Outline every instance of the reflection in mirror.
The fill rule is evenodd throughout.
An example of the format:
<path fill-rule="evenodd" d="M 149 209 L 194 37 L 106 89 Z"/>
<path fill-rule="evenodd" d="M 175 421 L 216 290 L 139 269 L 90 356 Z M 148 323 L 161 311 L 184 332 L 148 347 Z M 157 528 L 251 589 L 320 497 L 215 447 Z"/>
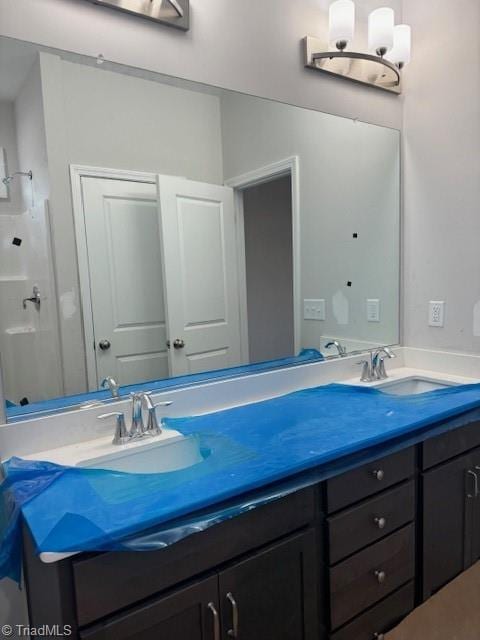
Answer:
<path fill-rule="evenodd" d="M 118 384 L 120 397 L 134 385 L 157 389 L 322 359 L 399 341 L 399 132 L 263 99 L 105 63 L 3 38 L 0 42 L 0 220 L 0 339 L 5 395 L 10 418 L 111 398 Z"/>

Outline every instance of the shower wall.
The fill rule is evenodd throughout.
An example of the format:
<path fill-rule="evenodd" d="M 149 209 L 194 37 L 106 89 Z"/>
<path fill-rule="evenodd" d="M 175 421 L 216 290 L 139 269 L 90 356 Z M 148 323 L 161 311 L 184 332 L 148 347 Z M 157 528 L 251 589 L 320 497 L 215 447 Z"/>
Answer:
<path fill-rule="evenodd" d="M 31 402 L 63 394 L 60 376 L 59 352 L 48 212 L 48 167 L 43 119 L 40 67 L 35 64 L 14 102 L 0 104 L 0 146 L 5 148 L 9 172 L 34 170 L 33 182 L 23 177 L 15 177 L 10 186 L 8 200 L 0 199 L 0 352 L 3 366 L 6 398 L 16 404 L 25 397 Z M 29 302 L 23 309 L 22 300 L 32 296 L 33 285 L 39 286 L 42 299 L 40 311 Z M 38 371 L 48 371 L 48 375 L 39 376 Z"/>

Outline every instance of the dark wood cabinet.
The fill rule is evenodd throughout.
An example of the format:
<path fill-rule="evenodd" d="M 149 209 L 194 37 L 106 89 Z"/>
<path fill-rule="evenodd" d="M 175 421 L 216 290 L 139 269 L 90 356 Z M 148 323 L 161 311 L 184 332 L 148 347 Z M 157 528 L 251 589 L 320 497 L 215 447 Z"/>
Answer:
<path fill-rule="evenodd" d="M 424 473 L 422 479 L 423 505 L 423 598 L 427 598 L 472 564 L 478 551 L 478 545 L 475 539 L 476 522 L 478 518 L 478 484 L 480 477 L 475 469 L 475 459 L 480 465 L 480 453 L 468 453 Z"/>
<path fill-rule="evenodd" d="M 218 578 L 214 576 L 204 580 L 156 600 L 151 601 L 127 613 L 114 617 L 109 620 L 80 633 L 82 640 L 150 640 L 155 637 L 164 640 L 220 640 L 220 622 L 218 598 Z"/>
<path fill-rule="evenodd" d="M 259 553 L 221 572 L 219 578 L 220 602 L 223 632 L 223 636 L 248 640 L 263 640 L 270 638 L 277 640 L 318 640 L 317 554 L 316 549 L 315 532 L 311 530 Z"/>
<path fill-rule="evenodd" d="M 263 640 L 268 637 L 277 640 L 319 640 L 318 617 L 316 536 L 314 530 L 309 530 L 265 549 L 204 580 L 149 602 L 81 632 L 80 637 L 85 640 L 150 640 L 153 636 L 165 640 L 219 640 L 223 638 L 235 638 L 249 640 Z"/>

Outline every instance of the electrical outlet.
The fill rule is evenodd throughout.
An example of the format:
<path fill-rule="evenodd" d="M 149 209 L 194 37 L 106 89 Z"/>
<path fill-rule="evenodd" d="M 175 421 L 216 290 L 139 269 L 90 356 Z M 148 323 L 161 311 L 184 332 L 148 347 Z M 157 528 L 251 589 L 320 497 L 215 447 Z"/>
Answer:
<path fill-rule="evenodd" d="M 325 299 L 305 299 L 304 302 L 304 320 L 309 320 L 326 321 L 326 306 Z"/>
<path fill-rule="evenodd" d="M 445 301 L 429 301 L 429 327 L 444 327 L 445 309 Z"/>
<path fill-rule="evenodd" d="M 380 299 L 367 299 L 367 322 L 380 322 Z"/>

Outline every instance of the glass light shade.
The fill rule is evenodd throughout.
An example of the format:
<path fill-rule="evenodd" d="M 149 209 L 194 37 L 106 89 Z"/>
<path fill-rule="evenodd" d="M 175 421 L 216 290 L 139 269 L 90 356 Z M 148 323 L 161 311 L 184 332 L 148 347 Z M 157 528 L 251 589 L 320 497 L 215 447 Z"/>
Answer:
<path fill-rule="evenodd" d="M 387 59 L 401 67 L 409 63 L 411 59 L 411 27 L 408 25 L 397 25 L 394 29 L 394 44 L 392 50 L 386 55 Z"/>
<path fill-rule="evenodd" d="M 369 50 L 380 55 L 384 55 L 393 48 L 394 40 L 394 11 L 390 8 L 383 7 L 375 10 L 369 15 L 368 28 L 368 40 Z"/>
<path fill-rule="evenodd" d="M 355 18 L 355 3 L 351 0 L 337 0 L 330 5 L 329 12 L 329 41 L 331 46 L 335 46 L 340 49 L 344 49 L 348 43 L 352 41 L 354 36 Z"/>

